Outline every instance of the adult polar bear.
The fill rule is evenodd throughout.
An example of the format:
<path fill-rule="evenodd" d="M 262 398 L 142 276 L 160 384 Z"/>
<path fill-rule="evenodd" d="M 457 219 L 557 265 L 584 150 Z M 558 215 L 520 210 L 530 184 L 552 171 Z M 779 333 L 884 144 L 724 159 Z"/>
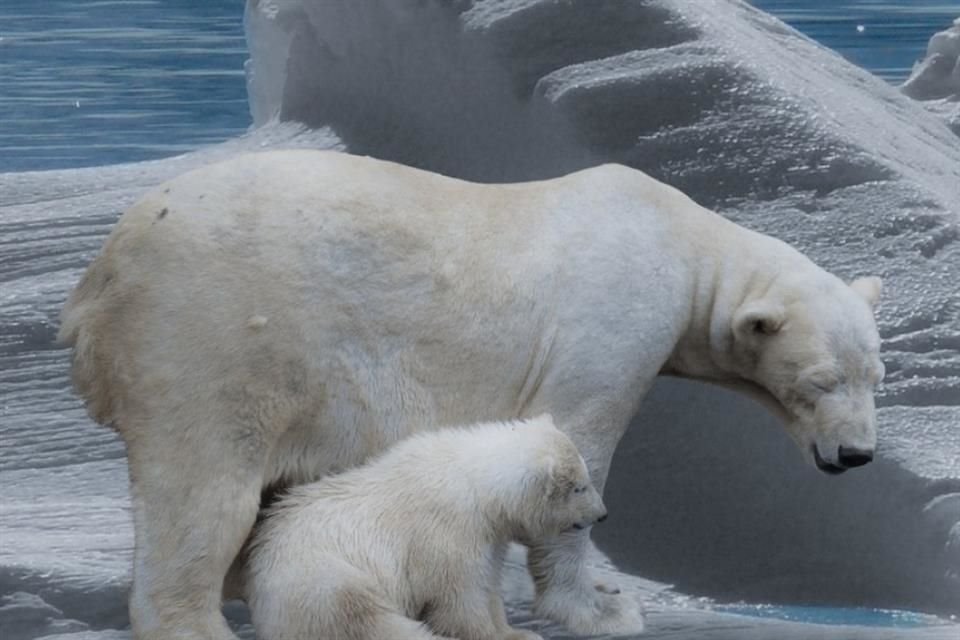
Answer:
<path fill-rule="evenodd" d="M 219 611 L 223 578 L 255 521 L 261 490 L 268 485 L 300 483 L 358 464 L 416 429 L 552 413 L 577 445 L 601 491 L 618 440 L 658 373 L 692 377 L 744 390 L 774 407 L 805 454 L 824 471 L 835 472 L 870 461 L 875 443 L 873 388 L 883 375 L 871 306 L 879 296 L 879 279 L 864 278 L 847 285 L 780 241 L 739 227 L 638 171 L 610 164 L 539 183 L 477 185 L 386 162 L 331 152 L 281 151 L 246 155 L 183 175 L 149 193 L 123 216 L 63 310 L 61 338 L 74 344 L 73 379 L 94 420 L 114 426 L 127 444 L 135 526 L 135 554 L 130 616 L 138 638 L 232 638 Z M 589 536 L 574 533 L 533 545 L 527 558 L 537 591 L 535 610 L 579 633 L 628 632 L 643 626 L 634 602 L 608 585 L 595 585 L 584 562 Z"/>

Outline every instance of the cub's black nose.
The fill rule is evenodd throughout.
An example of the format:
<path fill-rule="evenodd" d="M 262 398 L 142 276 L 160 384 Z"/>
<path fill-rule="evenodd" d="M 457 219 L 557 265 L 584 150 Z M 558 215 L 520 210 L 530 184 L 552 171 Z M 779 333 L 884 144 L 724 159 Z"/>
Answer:
<path fill-rule="evenodd" d="M 596 520 L 598 521 L 596 522 L 601 523 L 607 520 L 609 514 L 605 513 Z"/>
<path fill-rule="evenodd" d="M 872 450 L 867 450 L 850 447 L 840 446 L 838 452 L 838 460 L 841 465 L 845 467 L 857 467 L 862 466 L 872 461 L 874 455 Z"/>

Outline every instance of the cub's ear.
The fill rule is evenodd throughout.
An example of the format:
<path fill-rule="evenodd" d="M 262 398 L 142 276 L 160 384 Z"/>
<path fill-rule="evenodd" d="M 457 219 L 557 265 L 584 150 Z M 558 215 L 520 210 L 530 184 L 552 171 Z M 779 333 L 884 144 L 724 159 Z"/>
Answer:
<path fill-rule="evenodd" d="M 758 337 L 773 335 L 780 331 L 786 319 L 786 311 L 781 303 L 768 300 L 757 300 L 743 304 L 734 315 L 733 326 L 734 335 L 737 340 L 744 341 L 754 340 Z"/>
<path fill-rule="evenodd" d="M 849 283 L 850 287 L 874 309 L 881 295 L 882 287 L 882 280 L 878 277 L 861 277 Z"/>
<path fill-rule="evenodd" d="M 555 476 L 557 469 L 557 460 L 551 455 L 544 455 L 538 459 L 535 469 L 535 476 L 539 487 L 548 494 L 552 493 L 553 487 L 555 483 Z"/>
<path fill-rule="evenodd" d="M 554 420 L 552 414 L 548 412 L 543 412 L 526 420 L 530 425 L 547 428 L 551 428 L 555 427 Z"/>

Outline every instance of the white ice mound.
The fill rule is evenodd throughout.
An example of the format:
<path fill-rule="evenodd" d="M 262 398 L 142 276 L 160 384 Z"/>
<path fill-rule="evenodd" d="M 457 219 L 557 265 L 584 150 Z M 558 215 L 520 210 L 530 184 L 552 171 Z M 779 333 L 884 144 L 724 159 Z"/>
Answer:
<path fill-rule="evenodd" d="M 958 17 L 950 28 L 934 34 L 929 41 L 924 59 L 916 63 L 909 78 L 905 82 L 900 89 L 907 95 L 919 100 L 942 99 L 960 102 L 960 17 Z"/>
<path fill-rule="evenodd" d="M 922 524 L 927 501 L 960 488 L 960 144 L 941 120 L 879 79 L 747 4 L 736 0 L 249 0 L 246 17 L 252 57 L 247 71 L 255 120 L 276 117 L 332 128 L 351 150 L 480 181 L 507 181 L 549 176 L 603 161 L 617 161 L 645 170 L 748 227 L 783 238 L 841 277 L 878 274 L 886 281 L 879 322 L 885 342 L 886 384 L 878 399 L 882 462 L 833 483 L 804 468 L 782 435 L 757 408 L 703 386 L 665 382 L 656 390 L 622 446 L 629 472 L 615 466 L 611 499 L 635 526 L 598 530 L 618 559 L 652 576 L 704 592 L 741 597 L 876 602 L 960 611 L 960 553 L 948 526 Z M 954 41 L 944 36 L 934 45 L 938 55 L 948 55 Z M 663 451 L 683 451 L 687 466 Z"/>
<path fill-rule="evenodd" d="M 935 34 L 930 39 L 924 59 L 915 64 L 910 76 L 900 88 L 905 94 L 916 99 L 924 101 L 924 106 L 945 121 L 948 126 L 960 137 L 960 18 L 956 18 L 952 27 Z"/>

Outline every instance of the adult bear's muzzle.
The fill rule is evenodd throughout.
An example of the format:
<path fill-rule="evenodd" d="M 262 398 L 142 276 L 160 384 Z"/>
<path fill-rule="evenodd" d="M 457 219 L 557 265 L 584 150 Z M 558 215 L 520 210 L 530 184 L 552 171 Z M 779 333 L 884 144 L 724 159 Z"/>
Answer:
<path fill-rule="evenodd" d="M 873 450 L 863 449 L 852 447 L 839 446 L 837 453 L 837 463 L 826 461 L 821 455 L 817 446 L 813 444 L 812 451 L 816 466 L 821 471 L 828 474 L 834 475 L 842 473 L 848 469 L 865 465 L 872 461 L 874 455 Z"/>

